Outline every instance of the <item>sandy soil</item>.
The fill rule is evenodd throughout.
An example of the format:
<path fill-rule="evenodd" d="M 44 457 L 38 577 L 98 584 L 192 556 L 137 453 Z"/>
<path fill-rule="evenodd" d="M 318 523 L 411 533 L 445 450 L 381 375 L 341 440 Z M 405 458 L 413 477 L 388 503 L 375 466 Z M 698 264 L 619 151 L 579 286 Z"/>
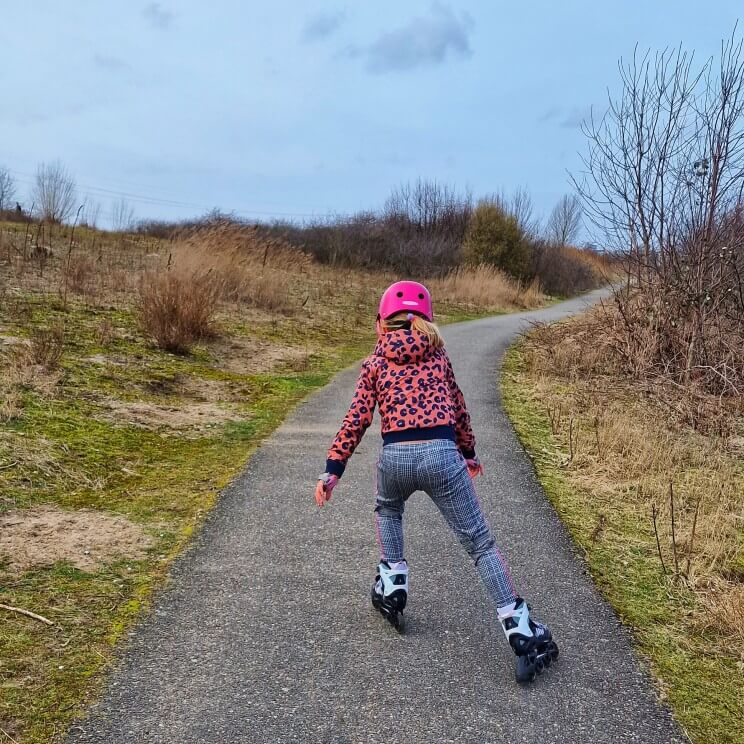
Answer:
<path fill-rule="evenodd" d="M 8 562 L 7 567 L 10 571 L 19 572 L 34 567 L 49 565 L 65 560 L 82 570 L 93 571 L 118 558 L 141 558 L 153 543 L 153 538 L 146 534 L 141 526 L 121 516 L 90 510 L 67 511 L 52 507 L 41 507 L 27 510 L 14 510 L 0 515 L 0 558 Z"/>

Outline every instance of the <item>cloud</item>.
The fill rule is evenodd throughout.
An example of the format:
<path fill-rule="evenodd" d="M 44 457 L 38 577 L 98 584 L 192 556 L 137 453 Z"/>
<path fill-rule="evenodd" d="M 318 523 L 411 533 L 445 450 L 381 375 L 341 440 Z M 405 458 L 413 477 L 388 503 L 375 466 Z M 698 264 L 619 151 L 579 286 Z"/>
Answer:
<path fill-rule="evenodd" d="M 309 42 L 321 40 L 329 37 L 337 31 L 346 19 L 346 13 L 342 9 L 337 11 L 323 12 L 316 14 L 308 18 L 305 23 L 302 35 L 304 41 Z"/>
<path fill-rule="evenodd" d="M 466 14 L 457 15 L 448 7 L 440 3 L 433 4 L 430 16 L 414 18 L 406 25 L 394 30 L 383 33 L 371 45 L 364 47 L 352 47 L 347 50 L 347 54 L 352 57 L 365 59 L 367 69 L 373 73 L 398 72 L 411 70 L 418 67 L 439 65 L 444 62 L 448 56 L 469 57 L 472 53 L 469 41 L 469 36 L 472 26 L 472 19 Z"/>
<path fill-rule="evenodd" d="M 117 73 L 130 71 L 131 67 L 127 62 L 117 57 L 103 54 L 96 53 L 93 59 L 95 65 L 100 68 L 112 72 L 117 72 Z"/>
<path fill-rule="evenodd" d="M 153 2 L 147 5 L 143 10 L 143 15 L 151 24 L 155 29 L 165 30 L 169 29 L 172 25 L 175 17 L 174 13 L 166 8 L 161 3 Z"/>
<path fill-rule="evenodd" d="M 559 122 L 561 127 L 566 128 L 581 128 L 583 122 L 589 118 L 591 114 L 591 107 L 587 106 L 582 107 L 573 107 Z"/>
<path fill-rule="evenodd" d="M 559 106 L 550 106 L 539 118 L 539 123 L 557 123 L 561 128 L 576 129 L 581 128 L 582 124 L 591 116 L 591 106 L 574 106 L 570 108 L 566 108 Z"/>

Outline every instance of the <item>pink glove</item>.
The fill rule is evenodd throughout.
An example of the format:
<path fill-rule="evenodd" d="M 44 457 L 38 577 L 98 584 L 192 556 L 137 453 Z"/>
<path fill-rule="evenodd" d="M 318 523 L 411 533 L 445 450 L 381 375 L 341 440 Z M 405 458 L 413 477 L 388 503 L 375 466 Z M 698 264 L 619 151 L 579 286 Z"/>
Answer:
<path fill-rule="evenodd" d="M 318 507 L 322 507 L 324 503 L 330 500 L 332 492 L 338 483 L 339 479 L 336 475 L 333 475 L 326 472 L 319 477 L 315 492 L 315 499 Z"/>
<path fill-rule="evenodd" d="M 475 477 L 484 473 L 484 469 L 476 455 L 474 458 L 465 460 L 468 471 L 470 477 L 474 479 Z"/>

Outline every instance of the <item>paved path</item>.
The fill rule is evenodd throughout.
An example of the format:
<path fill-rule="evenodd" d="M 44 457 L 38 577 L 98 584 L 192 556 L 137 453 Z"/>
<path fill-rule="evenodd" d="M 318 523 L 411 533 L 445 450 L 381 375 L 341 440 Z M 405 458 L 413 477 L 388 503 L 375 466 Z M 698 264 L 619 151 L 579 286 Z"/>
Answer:
<path fill-rule="evenodd" d="M 373 523 L 372 472 L 379 444 L 378 431 L 369 430 L 329 506 L 318 512 L 311 497 L 315 480 L 353 390 L 355 370 L 344 372 L 297 410 L 251 460 L 242 476 L 226 491 L 190 550 L 175 565 L 169 587 L 161 592 L 152 615 L 135 632 L 98 706 L 70 733 L 69 742 L 157 744 L 318 742 L 323 744 L 554 743 L 685 742 L 656 697 L 612 611 L 597 594 L 566 533 L 540 489 L 531 466 L 500 407 L 496 371 L 503 350 L 528 319 L 554 319 L 579 310 L 585 302 L 574 299 L 542 311 L 475 321 L 445 329 L 448 348 L 473 417 L 479 452 L 488 472 L 476 484 L 500 546 L 510 562 L 518 586 L 553 630 L 562 650 L 559 662 L 530 688 L 520 688 L 513 682 L 514 659 L 469 559 L 424 494 L 412 496 L 406 515 L 407 556 L 412 570 L 406 635 L 399 638 L 369 606 L 368 591 L 377 559 Z"/>

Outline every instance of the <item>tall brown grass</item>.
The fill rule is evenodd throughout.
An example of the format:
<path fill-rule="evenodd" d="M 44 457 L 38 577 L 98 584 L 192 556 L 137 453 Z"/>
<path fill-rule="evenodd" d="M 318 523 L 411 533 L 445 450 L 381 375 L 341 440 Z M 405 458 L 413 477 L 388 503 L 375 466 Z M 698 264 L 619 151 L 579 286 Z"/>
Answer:
<path fill-rule="evenodd" d="M 744 579 L 744 544 L 741 539 L 741 520 L 744 507 L 744 487 L 739 461 L 741 453 L 741 408 L 717 408 L 717 430 L 704 432 L 690 426 L 682 389 L 661 391 L 650 388 L 646 377 L 628 377 L 613 347 L 622 336 L 606 332 L 603 312 L 597 311 L 563 324 L 539 327 L 527 339 L 524 351 L 536 395 L 549 416 L 553 433 L 565 443 L 571 459 L 565 464 L 573 480 L 607 504 L 608 513 L 620 505 L 637 510 L 639 519 L 647 525 L 647 548 L 655 553 L 652 513 L 660 539 L 659 551 L 667 571 L 677 574 L 692 586 L 705 591 L 712 583 L 726 587 L 733 567 L 739 566 L 738 582 Z"/>
<path fill-rule="evenodd" d="M 226 304 L 243 305 L 269 311 L 289 313 L 296 304 L 292 293 L 294 276 L 309 264 L 307 256 L 278 239 L 261 236 L 255 229 L 230 223 L 221 223 L 184 234 L 171 246 L 167 256 L 163 255 L 144 273 L 140 288 L 139 315 L 142 328 L 163 349 L 180 353 L 188 351 L 194 343 L 217 335 L 216 315 Z"/>
<path fill-rule="evenodd" d="M 444 277 L 430 281 L 430 288 L 438 299 L 450 302 L 465 303 L 482 308 L 509 309 L 516 307 L 528 309 L 537 307 L 546 300 L 536 281 L 525 285 L 496 268 L 485 263 L 476 267 L 455 269 Z"/>

